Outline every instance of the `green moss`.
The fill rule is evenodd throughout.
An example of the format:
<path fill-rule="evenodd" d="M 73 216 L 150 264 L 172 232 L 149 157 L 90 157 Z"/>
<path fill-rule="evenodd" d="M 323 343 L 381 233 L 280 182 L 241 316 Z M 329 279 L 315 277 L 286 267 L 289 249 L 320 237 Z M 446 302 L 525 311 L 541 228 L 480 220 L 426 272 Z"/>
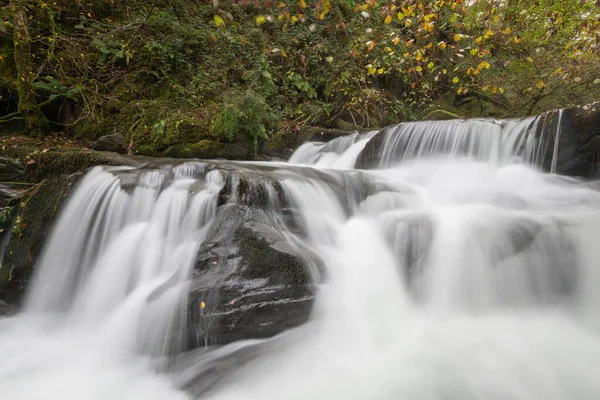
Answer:
<path fill-rule="evenodd" d="M 0 290 L 12 287 L 12 291 L 18 291 L 22 285 L 22 280 L 26 280 L 30 275 L 50 228 L 50 224 L 55 218 L 59 208 L 74 184 L 75 179 L 64 176 L 44 181 L 33 187 L 21 197 L 21 205 L 16 207 L 13 212 L 13 231 L 5 251 L 0 272 Z"/>
<path fill-rule="evenodd" d="M 190 145 L 178 145 L 170 147 L 162 154 L 167 157 L 182 158 L 197 158 L 206 159 L 223 158 L 228 159 L 243 160 L 252 158 L 252 153 L 250 149 L 236 144 L 225 143 L 209 140 L 202 140 L 198 142 Z"/>
<path fill-rule="evenodd" d="M 34 181 L 49 177 L 75 173 L 84 171 L 92 166 L 101 165 L 131 165 L 134 161 L 130 158 L 111 153 L 80 149 L 74 150 L 52 150 L 45 153 L 39 153 L 31 158 L 32 162 L 28 164 L 24 175 L 30 180 Z"/>

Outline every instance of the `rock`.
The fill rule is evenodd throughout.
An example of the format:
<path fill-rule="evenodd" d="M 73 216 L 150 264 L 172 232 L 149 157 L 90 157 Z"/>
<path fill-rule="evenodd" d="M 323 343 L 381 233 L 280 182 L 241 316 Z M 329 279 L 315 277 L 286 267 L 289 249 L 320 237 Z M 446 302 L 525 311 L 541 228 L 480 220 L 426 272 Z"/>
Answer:
<path fill-rule="evenodd" d="M 189 306 L 190 348 L 210 344 L 223 344 L 242 339 L 271 337 L 287 329 L 301 325 L 308 320 L 314 298 L 316 278 L 310 272 L 317 270 L 315 257 L 309 250 L 288 240 L 290 234 L 279 210 L 274 212 L 260 202 L 256 203 L 241 201 L 223 205 L 207 239 L 200 248 L 195 268 Z M 258 199 L 262 196 L 246 196 L 250 199 Z"/>
<path fill-rule="evenodd" d="M 538 135 L 546 134 L 549 138 L 548 149 L 544 157 L 543 166 L 545 170 L 550 170 L 552 166 L 553 151 L 556 138 L 556 130 L 559 120 L 561 129 L 558 156 L 556 162 L 556 172 L 563 175 L 588 178 L 600 178 L 600 169 L 597 165 L 600 161 L 600 101 L 589 105 L 564 109 L 561 116 L 558 110 L 551 111 L 542 115 L 543 123 L 539 129 Z"/>
<path fill-rule="evenodd" d="M 23 168 L 24 160 L 0 157 L 0 179 L 13 178 L 21 183 L 29 183 L 23 186 L 8 185 L 0 185 L 0 226 L 3 230 L 0 234 L 0 244 L 5 245 L 4 254 L 0 253 L 0 299 L 10 304 L 18 304 L 25 290 L 27 281 L 32 273 L 34 265 L 62 204 L 79 179 L 88 168 L 98 165 L 139 165 L 148 160 L 138 157 L 128 157 L 112 153 L 92 151 L 83 149 L 55 149 L 35 155 Z M 24 155 L 29 154 L 27 150 Z"/>
<path fill-rule="evenodd" d="M 202 140 L 196 143 L 188 145 L 178 145 L 169 147 L 163 154 L 165 157 L 182 158 L 217 159 L 240 160 L 250 160 L 253 156 L 251 147 L 233 143 L 225 143 L 209 140 Z"/>
<path fill-rule="evenodd" d="M 117 132 L 113 134 L 100 137 L 97 141 L 92 144 L 91 149 L 98 151 L 102 151 L 113 152 L 121 154 L 127 154 L 128 150 L 128 145 L 126 137 L 122 134 Z"/>

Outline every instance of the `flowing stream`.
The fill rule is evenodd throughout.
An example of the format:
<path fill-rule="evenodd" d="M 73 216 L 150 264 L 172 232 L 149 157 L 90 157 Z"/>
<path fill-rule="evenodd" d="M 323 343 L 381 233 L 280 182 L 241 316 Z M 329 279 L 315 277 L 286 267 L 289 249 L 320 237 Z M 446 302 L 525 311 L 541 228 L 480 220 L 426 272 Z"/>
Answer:
<path fill-rule="evenodd" d="M 402 124 L 384 129 L 382 144 L 373 151 L 368 142 L 379 138 L 374 132 L 341 138 L 325 144 L 308 143 L 299 148 L 288 163 L 207 163 L 195 161 L 138 168 L 95 167 L 84 177 L 64 208 L 39 260 L 22 313 L 0 320 L 0 397 L 4 399 L 122 399 L 301 400 L 591 400 L 600 399 L 600 265 L 600 185 L 544 172 L 538 167 L 548 151 L 556 160 L 558 147 L 536 134 L 536 119 L 518 121 L 483 120 Z M 205 349 L 188 349 L 184 336 L 190 279 L 198 250 L 223 209 L 221 194 L 251 174 L 270 206 L 272 223 L 296 250 L 310 249 L 322 262 L 324 273 L 307 263 L 318 289 L 309 322 L 270 339 L 244 340 Z M 278 193 L 283 192 L 300 218 L 301 234 L 282 223 Z M 366 151 L 370 151 L 371 170 L 354 169 Z M 226 202 L 245 201 L 232 194 Z"/>

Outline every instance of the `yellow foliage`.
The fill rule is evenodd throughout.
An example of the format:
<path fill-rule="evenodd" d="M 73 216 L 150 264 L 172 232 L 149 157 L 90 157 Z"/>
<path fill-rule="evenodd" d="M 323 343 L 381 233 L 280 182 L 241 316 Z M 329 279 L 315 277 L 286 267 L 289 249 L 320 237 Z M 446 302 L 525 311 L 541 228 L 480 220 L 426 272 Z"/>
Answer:
<path fill-rule="evenodd" d="M 223 19 L 219 16 L 215 14 L 214 16 L 213 14 L 213 19 L 216 26 L 219 27 L 225 26 L 225 23 Z"/>

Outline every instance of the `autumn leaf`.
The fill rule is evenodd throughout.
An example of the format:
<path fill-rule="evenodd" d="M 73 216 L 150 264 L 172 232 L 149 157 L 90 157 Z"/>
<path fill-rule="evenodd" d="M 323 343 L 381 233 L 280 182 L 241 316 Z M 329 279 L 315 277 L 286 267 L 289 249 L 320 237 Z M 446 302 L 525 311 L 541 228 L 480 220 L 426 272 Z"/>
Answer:
<path fill-rule="evenodd" d="M 213 15 L 214 22 L 217 27 L 221 27 L 225 26 L 225 23 L 223 19 L 219 16 L 215 14 L 216 15 Z"/>
<path fill-rule="evenodd" d="M 520 42 L 520 38 L 517 36 L 516 35 L 513 39 L 515 43 L 519 43 Z"/>
<path fill-rule="evenodd" d="M 299 4 L 300 8 L 304 9 L 308 6 L 307 5 L 305 1 L 306 0 L 299 0 Z"/>
<path fill-rule="evenodd" d="M 453 83 L 457 84 L 459 82 L 459 78 L 458 77 L 454 77 L 452 80 Z"/>
<path fill-rule="evenodd" d="M 461 38 L 460 34 L 455 34 L 453 38 L 455 42 L 459 42 L 461 39 Z"/>
<path fill-rule="evenodd" d="M 384 68 L 382 67 L 381 69 L 380 67 L 377 71 L 378 74 L 380 75 L 384 73 Z"/>
<path fill-rule="evenodd" d="M 545 85 L 543 81 L 538 81 L 536 85 L 537 88 L 541 90 L 542 89 L 546 86 Z"/>
<path fill-rule="evenodd" d="M 261 15 L 256 17 L 256 24 L 260 26 L 261 25 L 265 23 L 266 22 L 266 18 L 263 16 Z"/>
<path fill-rule="evenodd" d="M 384 21 L 385 24 L 388 25 L 392 22 L 392 18 L 391 15 L 387 15 Z"/>
<path fill-rule="evenodd" d="M 201 308 L 204 309 L 206 308 L 206 303 L 202 301 L 200 304 Z"/>
<path fill-rule="evenodd" d="M 421 66 L 420 65 L 416 67 L 416 71 L 418 72 L 422 72 L 422 70 L 423 70 Z"/>
<path fill-rule="evenodd" d="M 430 62 L 427 66 L 430 70 L 431 69 L 435 66 L 434 62 Z"/>

